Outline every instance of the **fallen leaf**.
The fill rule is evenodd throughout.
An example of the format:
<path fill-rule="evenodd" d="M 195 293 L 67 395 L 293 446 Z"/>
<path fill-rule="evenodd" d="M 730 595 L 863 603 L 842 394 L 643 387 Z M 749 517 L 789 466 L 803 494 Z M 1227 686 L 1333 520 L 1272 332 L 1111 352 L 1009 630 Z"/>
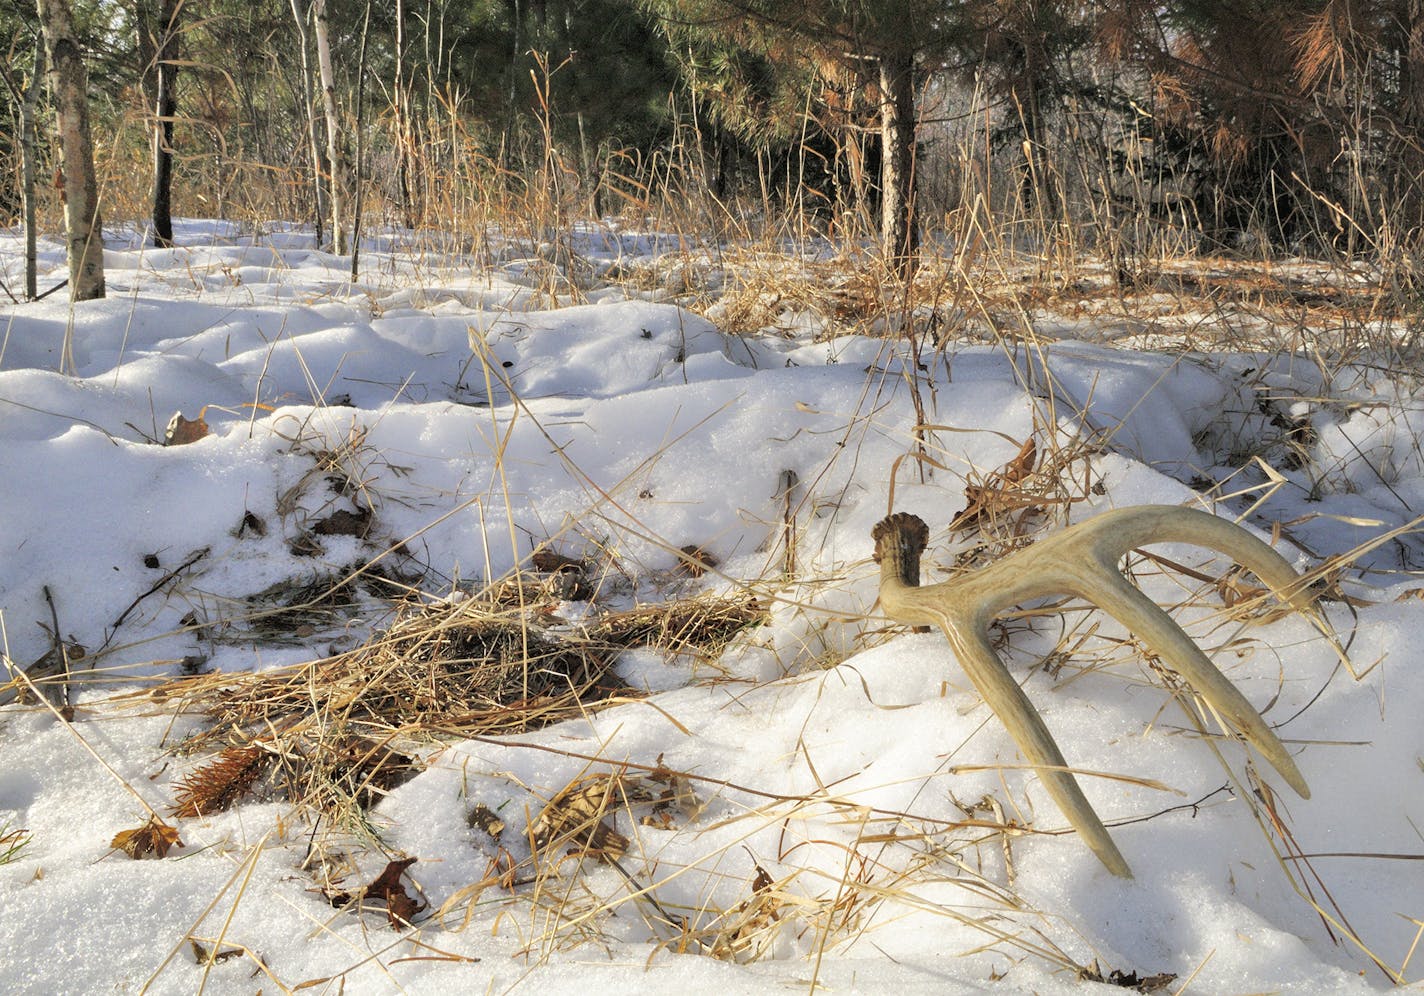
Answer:
<path fill-rule="evenodd" d="M 467 822 L 470 827 L 480 829 L 494 841 L 498 842 L 506 824 L 487 806 L 482 803 L 476 805 L 467 816 Z"/>
<path fill-rule="evenodd" d="M 109 847 L 121 851 L 134 859 L 141 859 L 151 854 L 159 858 L 165 857 L 171 848 L 184 846 L 176 829 L 155 816 L 151 816 L 148 822 L 137 829 L 122 831 L 114 836 Z"/>
<path fill-rule="evenodd" d="M 617 859 L 627 851 L 628 839 L 616 831 L 602 819 L 619 801 L 622 792 L 619 776 L 600 774 L 575 780 L 567 785 L 550 800 L 532 824 L 532 837 L 537 850 L 548 856 L 548 852 L 571 845 L 570 851 L 602 859 Z"/>
<path fill-rule="evenodd" d="M 589 601 L 594 597 L 595 591 L 593 587 L 580 569 L 571 567 L 561 569 L 553 573 L 546 584 L 545 589 L 552 598 L 563 601 Z"/>
<path fill-rule="evenodd" d="M 967 483 L 964 490 L 966 507 L 953 518 L 950 529 L 965 528 L 979 524 L 986 514 L 997 505 L 1003 506 L 1012 493 L 1012 489 L 1021 484 L 1030 476 L 1036 461 L 1036 442 L 1031 436 L 1022 446 L 1018 454 L 1001 468 L 987 475 L 981 483 Z M 1013 503 L 1008 507 L 1025 507 L 1021 500 Z"/>
<path fill-rule="evenodd" d="M 1022 446 L 1020 451 L 1003 469 L 1000 473 L 1005 483 L 1010 484 L 1020 483 L 1027 478 L 1032 471 L 1036 461 L 1036 444 L 1033 437 L 1029 437 Z"/>
<path fill-rule="evenodd" d="M 196 441 L 208 435 L 210 430 L 205 420 L 206 405 L 194 420 L 187 420 L 180 411 L 175 413 L 170 420 L 165 431 L 164 446 L 171 446 L 188 444 Z"/>
<path fill-rule="evenodd" d="M 402 874 L 418 859 L 408 858 L 389 862 L 383 871 L 366 887 L 365 894 L 382 900 L 386 903 L 388 920 L 393 928 L 398 929 L 409 926 L 414 915 L 424 908 L 424 904 L 409 895 L 400 881 Z"/>
<path fill-rule="evenodd" d="M 358 509 L 357 511 L 337 510 L 327 517 L 316 522 L 312 528 L 312 532 L 319 535 L 344 535 L 364 538 L 369 530 L 372 518 L 370 509 Z"/>
<path fill-rule="evenodd" d="M 250 532 L 259 537 L 265 536 L 267 531 L 265 522 L 259 517 L 249 510 L 245 512 L 239 524 L 234 531 L 233 535 L 237 538 L 242 538 L 246 533 Z"/>
<path fill-rule="evenodd" d="M 234 947 L 227 947 L 216 951 L 210 952 L 208 948 L 196 939 L 190 937 L 189 942 L 196 961 L 200 966 L 207 963 L 219 964 L 242 955 L 244 950 Z"/>
<path fill-rule="evenodd" d="M 310 557 L 322 554 L 325 550 L 314 537 L 308 533 L 301 533 L 289 543 L 289 551 L 292 555 L 300 557 Z"/>
<path fill-rule="evenodd" d="M 1178 977 L 1172 973 L 1159 973 L 1140 977 L 1133 971 L 1124 972 L 1114 969 L 1103 975 L 1096 960 L 1078 973 L 1080 980 L 1096 982 L 1133 990 L 1142 993 L 1151 993 L 1166 988 Z"/>
<path fill-rule="evenodd" d="M 762 893 L 772 888 L 774 883 L 768 872 L 761 865 L 755 864 L 755 873 L 752 883 L 752 888 L 754 893 Z"/>
<path fill-rule="evenodd" d="M 718 559 L 714 556 L 695 544 L 689 544 L 680 548 L 680 552 L 683 556 L 675 570 L 685 573 L 694 578 L 699 578 L 709 569 L 716 568 L 719 564 Z"/>
<path fill-rule="evenodd" d="M 541 572 L 554 572 L 566 569 L 576 569 L 580 571 L 586 569 L 583 561 L 563 555 L 546 547 L 541 547 L 533 552 L 531 556 L 531 563 L 535 570 Z"/>

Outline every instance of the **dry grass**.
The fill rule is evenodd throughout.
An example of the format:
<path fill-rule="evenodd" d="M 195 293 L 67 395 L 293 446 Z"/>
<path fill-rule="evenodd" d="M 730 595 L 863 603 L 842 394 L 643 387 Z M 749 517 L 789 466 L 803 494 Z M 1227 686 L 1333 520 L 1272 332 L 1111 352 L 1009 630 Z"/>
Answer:
<path fill-rule="evenodd" d="M 586 771 L 553 794 L 529 827 L 529 855 L 519 860 L 501 845 L 485 877 L 451 894 L 435 916 L 446 929 L 464 930 L 478 910 L 498 905 L 528 918 L 526 953 L 541 956 L 586 945 L 606 946 L 613 915 L 642 920 L 657 946 L 739 963 L 809 954 L 817 966 L 824 954 L 865 939 L 905 915 L 928 914 L 982 934 L 984 944 L 1016 958 L 1037 957 L 1076 974 L 1080 969 L 1049 936 L 1057 930 L 1051 919 L 996 882 L 998 854 L 1010 855 L 1008 839 L 1033 830 L 1005 822 L 1002 806 L 983 818 L 968 810 L 960 821 L 936 820 L 860 805 L 824 789 L 807 796 L 789 796 L 656 765 L 618 764 L 572 753 L 587 763 Z M 640 828 L 673 830 L 696 823 L 693 838 L 731 828 L 739 831 L 688 858 L 685 851 L 648 850 Z M 732 816 L 710 824 L 702 816 L 707 791 L 738 794 L 752 801 Z M 722 869 L 732 852 L 744 852 L 753 858 L 752 874 L 743 880 Z M 803 846 L 833 855 L 829 864 L 791 858 Z M 767 830 L 782 839 L 778 854 L 765 853 Z M 961 893 L 963 905 L 943 901 L 946 890 Z M 701 893 L 693 903 L 686 900 L 690 878 Z M 822 829 L 813 839 L 800 837 L 802 827 Z M 925 891 L 941 894 L 935 901 L 921 898 Z M 853 829 L 849 839 L 832 827 Z M 775 878 L 767 867 L 786 869 Z M 538 750 L 566 753 L 544 745 Z"/>
<path fill-rule="evenodd" d="M 347 822 L 416 770 L 416 763 L 404 753 L 422 741 L 527 731 L 577 716 L 614 696 L 636 695 L 610 672 L 619 652 L 649 643 L 674 652 L 716 655 L 734 635 L 762 618 L 755 598 L 706 596 L 609 614 L 580 632 L 551 619 L 543 590 L 510 580 L 482 597 L 456 603 L 405 608 L 389 628 L 355 651 L 262 673 L 214 673 L 164 682 L 144 695 L 178 713 L 203 713 L 212 725 L 181 743 L 184 755 L 221 750 L 216 760 L 201 765 L 182 785 L 179 815 L 193 816 L 226 808 L 268 779 L 283 796 L 308 810 Z"/>

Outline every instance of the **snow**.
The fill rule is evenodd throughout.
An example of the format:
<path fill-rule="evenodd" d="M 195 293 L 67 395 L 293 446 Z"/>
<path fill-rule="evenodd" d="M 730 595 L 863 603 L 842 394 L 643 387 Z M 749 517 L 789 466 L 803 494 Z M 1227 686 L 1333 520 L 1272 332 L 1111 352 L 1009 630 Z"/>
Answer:
<path fill-rule="evenodd" d="M 1424 497 L 1424 405 L 1414 378 L 1364 362 L 1325 367 L 1297 353 L 1125 349 L 1111 319 L 1050 322 L 1060 337 L 1034 346 L 959 342 L 910 360 L 904 341 L 818 331 L 802 310 L 794 334 L 729 335 L 668 292 L 601 283 L 575 305 L 540 290 L 541 254 L 512 251 L 491 263 L 411 246 L 399 231 L 369 239 L 360 282 L 299 229 L 187 221 L 173 250 L 146 249 L 131 231 L 108 233 L 109 299 L 71 307 L 60 295 L 0 310 L 0 610 L 6 657 L 22 668 L 49 650 L 49 590 L 65 637 L 103 654 L 96 678 L 78 686 L 72 727 L 34 704 L 0 706 L 0 835 L 23 829 L 27 845 L 0 863 L 0 983 L 7 993 L 253 991 L 363 992 L 538 989 L 556 992 L 841 990 L 940 993 L 1091 991 L 1064 963 L 1176 976 L 1198 992 L 1370 993 L 1421 975 L 1409 959 L 1419 929 L 1424 686 L 1412 667 L 1424 634 L 1420 541 L 1407 527 Z M 548 540 L 605 565 L 611 598 L 651 600 L 754 586 L 772 616 L 713 662 L 631 650 L 618 665 L 623 680 L 650 693 L 529 734 L 420 746 L 425 769 L 370 811 L 380 845 L 351 843 L 353 887 L 403 854 L 432 910 L 485 876 L 496 849 L 466 819 L 476 802 L 500 813 L 514 858 L 528 857 L 527 821 L 579 775 L 658 763 L 693 776 L 700 807 L 665 827 L 616 822 L 632 842 L 622 864 L 663 905 L 705 922 L 747 900 L 760 867 L 788 896 L 767 951 L 742 964 L 667 949 L 615 868 L 570 858 L 555 876 L 566 919 L 526 888 L 487 888 L 472 907 L 393 931 L 381 913 L 334 910 L 303 865 L 311 830 L 281 801 L 255 799 L 210 817 L 175 821 L 185 845 L 161 860 L 130 861 L 109 842 L 147 817 L 131 791 L 164 814 L 192 760 L 166 750 L 202 722 L 115 698 L 199 655 L 209 668 L 245 672 L 308 660 L 369 636 L 379 617 L 275 642 L 240 630 L 242 598 L 385 554 L 437 598 L 502 577 Z M 961 809 L 991 795 L 1009 820 L 1057 831 L 1064 822 L 936 633 L 913 634 L 878 615 L 869 531 L 891 502 L 931 523 L 927 577 L 939 581 L 974 539 L 946 528 L 972 482 L 1005 465 L 1029 436 L 1074 450 L 1072 520 L 1139 503 L 1189 504 L 1240 517 L 1302 570 L 1384 536 L 1350 563 L 1326 612 L 1364 677 L 1352 679 L 1305 619 L 1279 613 L 1247 625 L 1220 613 L 1216 593 L 1135 562 L 1142 587 L 1176 613 L 1290 745 L 1313 791 L 1299 800 L 1236 741 L 1204 738 L 1114 622 L 1094 613 L 1074 661 L 1035 667 L 1062 635 L 1057 615 L 1011 621 L 1009 661 L 1075 767 L 1125 776 L 1081 780 L 1136 874 L 1116 880 L 1072 833 L 1014 835 L 1011 856 Z M 689 247 L 657 234 L 587 228 L 572 242 L 597 275 L 660 260 L 685 279 Z M 323 535 L 315 557 L 292 549 L 305 529 L 349 502 L 321 483 L 331 453 L 374 517 L 368 536 Z M 908 459 L 917 420 L 907 371 L 917 371 L 937 468 L 922 478 Z M 1276 859 L 1281 838 L 1242 795 L 1262 782 L 1305 861 Z M 783 472 L 795 472 L 796 575 L 782 577 Z M 171 414 L 204 411 L 212 433 L 188 445 L 158 446 Z M 1201 549 L 1153 549 L 1214 579 L 1229 566 Z M 697 581 L 679 572 L 675 551 L 694 544 L 719 565 Z M 208 965 L 194 957 L 189 934 L 252 953 Z M 0 271 L 16 286 L 22 244 L 0 232 Z M 42 287 L 63 276 L 62 247 L 42 243 Z M 149 596 L 157 581 L 204 549 L 190 570 Z M 73 374 L 59 374 L 66 329 L 71 330 Z M 237 528 L 251 512 L 266 533 Z M 1224 481 L 1214 504 L 1199 489 Z"/>

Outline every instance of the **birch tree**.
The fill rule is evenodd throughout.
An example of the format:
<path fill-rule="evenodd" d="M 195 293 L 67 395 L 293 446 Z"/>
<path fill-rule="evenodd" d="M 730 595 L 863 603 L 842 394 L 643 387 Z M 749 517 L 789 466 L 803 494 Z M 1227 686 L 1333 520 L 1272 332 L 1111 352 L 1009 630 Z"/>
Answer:
<path fill-rule="evenodd" d="M 327 133 L 327 154 L 329 174 L 329 192 L 333 249 L 338 256 L 346 253 L 346 235 L 342 215 L 344 204 L 340 150 L 340 135 L 333 65 L 331 58 L 329 20 L 326 0 L 313 0 L 314 30 L 318 59 L 318 67 Z"/>
<path fill-rule="evenodd" d="M 410 119 L 410 100 L 406 75 L 405 0 L 395 0 L 394 15 L 394 65 L 392 106 L 394 114 L 398 180 L 399 205 L 405 227 L 412 229 L 416 227 L 416 212 L 412 192 L 411 166 L 413 143 Z"/>
<path fill-rule="evenodd" d="M 54 94 L 60 152 L 70 293 L 72 302 L 105 297 L 101 212 L 93 157 L 88 102 L 88 79 L 68 0 L 37 0 L 37 9 L 48 54 L 51 87 Z"/>
<path fill-rule="evenodd" d="M 311 76 L 309 64 L 309 46 L 305 23 L 306 19 L 300 0 L 289 0 L 298 36 L 298 46 L 300 54 L 302 99 L 304 103 L 311 164 L 311 173 L 314 208 L 314 225 L 316 246 L 321 247 L 323 240 L 324 197 L 321 176 L 321 158 L 317 119 L 311 96 Z"/>

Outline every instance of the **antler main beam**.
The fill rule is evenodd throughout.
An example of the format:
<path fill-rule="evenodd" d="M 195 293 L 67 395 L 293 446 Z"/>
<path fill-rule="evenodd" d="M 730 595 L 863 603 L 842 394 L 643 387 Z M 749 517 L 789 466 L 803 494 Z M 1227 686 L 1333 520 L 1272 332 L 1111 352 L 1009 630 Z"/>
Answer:
<path fill-rule="evenodd" d="M 1244 737 L 1301 797 L 1309 797 L 1309 787 L 1282 743 L 1240 691 L 1221 673 L 1164 610 L 1126 580 L 1117 563 L 1133 548 L 1156 543 L 1184 542 L 1217 550 L 1250 570 L 1296 610 L 1314 616 L 1313 600 L 1299 575 L 1279 554 L 1240 526 L 1206 512 L 1173 506 L 1146 506 L 1108 512 L 1064 530 L 966 576 L 933 585 L 919 586 L 920 560 L 930 533 L 922 519 L 900 512 L 877 523 L 872 533 L 881 570 L 880 601 L 886 615 L 902 623 L 939 625 L 973 685 L 1033 765 L 1053 800 L 1106 867 L 1118 876 L 1131 877 L 1130 868 L 1082 792 L 1036 708 L 992 648 L 987 627 L 1001 610 L 1031 599 L 1067 593 L 1098 606 L 1119 621 L 1176 670 L 1227 723 Z"/>

